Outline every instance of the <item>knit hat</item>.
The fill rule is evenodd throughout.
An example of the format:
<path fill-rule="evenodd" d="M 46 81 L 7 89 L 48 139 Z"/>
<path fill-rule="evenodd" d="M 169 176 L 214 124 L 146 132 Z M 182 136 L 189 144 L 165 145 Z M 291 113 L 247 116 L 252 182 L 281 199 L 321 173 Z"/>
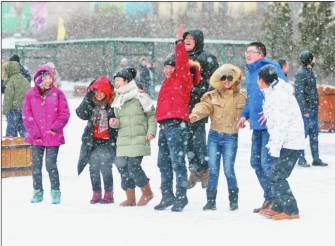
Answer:
<path fill-rule="evenodd" d="M 15 61 L 19 63 L 20 63 L 20 59 L 18 55 L 14 54 L 16 55 L 14 55 L 8 60 L 11 61 Z"/>
<path fill-rule="evenodd" d="M 307 66 L 307 65 L 311 64 L 314 57 L 313 53 L 310 51 L 303 51 L 300 55 L 299 57 L 301 62 L 305 65 Z"/>
<path fill-rule="evenodd" d="M 115 79 L 115 77 L 121 77 L 127 80 L 128 80 L 128 82 L 132 81 L 136 76 L 137 72 L 136 72 L 135 68 L 127 67 L 126 68 L 122 68 L 116 71 L 114 75 L 113 74 L 113 79 Z"/>
<path fill-rule="evenodd" d="M 54 69 L 55 69 L 55 66 L 53 62 L 49 62 L 44 65 L 46 65 Z"/>
<path fill-rule="evenodd" d="M 34 80 L 35 84 L 39 85 L 43 82 L 43 78 L 44 74 L 48 74 L 47 73 L 51 74 L 53 80 L 54 82 L 54 74 L 52 70 L 49 66 L 45 65 L 40 65 L 37 69 L 35 74 L 34 76 Z"/>
<path fill-rule="evenodd" d="M 108 77 L 102 76 L 101 76 L 93 82 L 91 84 L 88 89 L 88 90 L 97 89 L 103 91 L 106 96 L 106 101 L 109 102 L 111 95 L 112 92 L 114 91 L 112 86 L 111 85 L 111 84 L 107 78 Z"/>
<path fill-rule="evenodd" d="M 168 65 L 175 66 L 175 57 L 174 53 L 169 54 L 165 59 L 164 62 L 164 66 Z"/>

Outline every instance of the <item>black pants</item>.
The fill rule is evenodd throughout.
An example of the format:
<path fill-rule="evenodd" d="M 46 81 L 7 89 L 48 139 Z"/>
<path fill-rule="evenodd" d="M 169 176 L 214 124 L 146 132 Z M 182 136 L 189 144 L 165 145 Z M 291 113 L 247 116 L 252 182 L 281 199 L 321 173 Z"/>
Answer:
<path fill-rule="evenodd" d="M 138 187 L 142 187 L 148 183 L 150 179 L 147 177 L 143 170 L 141 166 L 141 161 L 142 163 L 143 156 L 133 157 L 126 157 L 122 156 L 120 157 L 116 157 L 115 162 L 118 168 L 118 170 L 121 176 L 121 186 L 123 190 L 134 189 L 136 185 Z"/>
<path fill-rule="evenodd" d="M 33 188 L 36 190 L 42 190 L 43 192 L 42 175 L 42 170 L 44 151 L 44 149 L 46 153 L 45 158 L 46 168 L 47 172 L 48 172 L 52 190 L 60 190 L 59 174 L 57 166 L 57 159 L 59 148 L 59 146 L 47 147 L 45 146 L 31 145 L 32 155 L 32 170 L 33 184 Z"/>
<path fill-rule="evenodd" d="M 93 145 L 91 151 L 89 162 L 90 166 L 89 171 L 90 169 L 90 175 L 92 187 L 93 191 L 102 191 L 101 180 L 101 174 L 103 179 L 104 185 L 104 190 L 113 191 L 113 185 L 112 164 L 115 156 L 115 152 L 112 152 L 109 145 L 109 140 L 105 139 L 93 139 Z"/>
<path fill-rule="evenodd" d="M 289 177 L 299 156 L 301 155 L 302 150 L 296 150 L 286 149 L 282 148 L 280 154 L 280 158 L 274 158 L 274 162 L 270 170 L 269 175 L 269 179 L 272 185 L 273 201 L 272 210 L 279 212 L 284 212 L 289 215 L 294 215 L 299 213 L 299 212 L 296 200 L 294 196 L 286 179 Z"/>

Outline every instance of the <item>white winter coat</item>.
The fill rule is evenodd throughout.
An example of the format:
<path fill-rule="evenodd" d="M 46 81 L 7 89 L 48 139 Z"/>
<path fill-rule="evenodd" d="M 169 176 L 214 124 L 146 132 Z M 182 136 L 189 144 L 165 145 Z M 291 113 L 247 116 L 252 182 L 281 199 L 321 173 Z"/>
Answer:
<path fill-rule="evenodd" d="M 263 102 L 263 106 L 264 114 L 267 120 L 267 126 L 270 137 L 268 144 L 266 146 L 269 150 L 269 154 L 274 157 L 279 157 L 281 148 L 297 150 L 303 150 L 305 147 L 305 139 L 303 118 L 298 104 L 296 99 L 293 95 L 293 86 L 279 78 L 278 82 L 273 82 L 270 87 L 262 90 L 265 98 Z"/>

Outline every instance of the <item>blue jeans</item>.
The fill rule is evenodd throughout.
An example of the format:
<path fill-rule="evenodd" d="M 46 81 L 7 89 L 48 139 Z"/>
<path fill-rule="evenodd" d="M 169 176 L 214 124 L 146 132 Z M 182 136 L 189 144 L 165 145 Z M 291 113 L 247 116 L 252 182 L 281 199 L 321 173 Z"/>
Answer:
<path fill-rule="evenodd" d="M 227 181 L 228 189 L 238 189 L 236 177 L 234 167 L 235 160 L 238 147 L 238 134 L 228 134 L 215 131 L 211 129 L 208 135 L 208 148 L 207 148 L 209 160 L 209 167 L 208 188 L 217 188 L 220 168 L 220 160 L 222 155 L 223 167 L 224 173 Z"/>
<path fill-rule="evenodd" d="M 146 85 L 146 87 L 147 87 L 149 92 L 149 96 L 153 99 L 155 99 L 154 92 L 154 87 L 151 85 Z"/>
<path fill-rule="evenodd" d="M 186 155 L 186 151 L 188 136 L 187 123 L 183 121 L 181 123 L 174 125 L 165 127 L 161 125 L 161 128 L 159 132 L 158 144 L 159 148 L 158 155 L 158 167 L 161 173 L 161 189 L 172 189 L 173 185 L 173 171 L 175 172 L 176 180 L 176 188 L 187 188 L 188 181 L 187 176 L 187 172 L 185 160 Z"/>
<path fill-rule="evenodd" d="M 251 157 L 250 162 L 252 167 L 255 171 L 257 177 L 262 188 L 263 188 L 265 201 L 272 201 L 272 196 L 271 185 L 269 180 L 268 175 L 273 163 L 273 157 L 268 154 L 268 149 L 265 147 L 269 140 L 269 134 L 267 130 L 253 130 L 252 136 Z"/>
<path fill-rule="evenodd" d="M 189 137 L 188 141 L 187 150 L 187 154 L 189 165 L 189 169 L 191 172 L 194 171 L 203 171 L 207 169 L 208 167 L 208 163 L 206 139 L 206 133 L 205 124 L 206 124 L 204 120 L 201 120 L 194 123 L 192 123 L 188 122 Z"/>
<path fill-rule="evenodd" d="M 311 152 L 313 160 L 318 160 L 319 158 L 319 154 L 318 145 L 319 147 L 318 140 L 319 131 L 318 120 L 318 108 L 307 108 L 309 115 L 309 117 L 307 117 L 303 116 L 304 125 L 305 131 L 305 138 L 309 137 Z M 301 161 L 305 160 L 305 153 L 303 150 L 302 153 L 299 157 L 300 162 Z"/>
<path fill-rule="evenodd" d="M 7 120 L 6 136 L 8 137 L 9 136 L 18 137 L 18 131 L 21 137 L 25 137 L 26 131 L 26 130 L 23 123 L 22 114 L 22 110 L 18 110 L 10 109 L 6 116 Z"/>

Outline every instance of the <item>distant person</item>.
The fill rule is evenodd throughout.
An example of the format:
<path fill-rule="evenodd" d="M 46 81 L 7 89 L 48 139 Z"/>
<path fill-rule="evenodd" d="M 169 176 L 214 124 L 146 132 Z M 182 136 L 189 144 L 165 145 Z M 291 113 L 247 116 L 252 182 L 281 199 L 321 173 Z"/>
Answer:
<path fill-rule="evenodd" d="M 154 195 L 150 186 L 149 179 L 146 175 L 141 165 L 144 156 L 150 156 L 151 152 L 150 141 L 154 139 L 156 135 L 157 127 L 155 120 L 155 110 L 154 103 L 146 93 L 140 92 L 134 80 L 137 72 L 134 68 L 129 67 L 117 70 L 113 76 L 114 80 L 116 96 L 111 106 L 114 108 L 115 118 L 108 119 L 110 127 L 118 130 L 116 154 L 115 163 L 121 175 L 121 185 L 126 194 L 127 199 L 120 204 L 120 206 L 136 206 L 135 186 L 140 187 L 142 195 L 137 204 L 137 206 L 144 206 L 153 199 Z"/>
<path fill-rule="evenodd" d="M 34 77 L 35 87 L 29 89 L 25 96 L 22 115 L 25 127 L 27 132 L 24 141 L 31 144 L 32 158 L 32 173 L 34 193 L 31 203 L 37 203 L 43 201 L 43 195 L 44 193 L 42 181 L 42 166 L 44 161 L 49 175 L 51 189 L 51 198 L 53 204 L 59 204 L 61 200 L 60 184 L 59 175 L 57 164 L 57 159 L 60 145 L 65 144 L 63 128 L 67 125 L 70 115 L 70 109 L 64 93 L 53 85 L 54 81 L 54 75 L 52 70 L 48 65 L 43 65 L 38 67 Z M 45 152 L 45 161 L 42 160 Z"/>
<path fill-rule="evenodd" d="M 161 183 L 160 187 L 162 195 L 160 203 L 153 208 L 156 210 L 163 210 L 172 205 L 171 211 L 177 212 L 181 212 L 188 203 L 187 192 L 187 171 L 185 159 L 187 153 L 188 129 L 190 94 L 193 85 L 197 85 L 200 81 L 200 64 L 190 65 L 185 46 L 185 42 L 182 37 L 184 32 L 182 23 L 177 31 L 177 39 L 175 43 L 175 52 L 168 55 L 164 61 L 164 73 L 166 77 L 163 82 L 157 100 L 157 108 L 155 118 L 158 123 L 160 128 L 159 132 L 158 147 L 159 147 L 157 164 L 161 175 Z M 174 172 L 176 177 L 175 196 L 173 190 L 173 182 Z"/>
<path fill-rule="evenodd" d="M 285 75 L 287 77 L 288 77 L 289 69 L 290 71 L 290 66 L 288 60 L 285 58 L 280 58 L 279 60 L 278 58 L 278 62 L 281 67 L 282 71 Z"/>
<path fill-rule="evenodd" d="M 198 30 L 189 30 L 183 33 L 183 38 L 188 57 L 188 58 L 200 63 L 201 81 L 197 86 L 193 86 L 191 90 L 191 95 L 189 107 L 189 113 L 191 113 L 195 105 L 200 102 L 200 98 L 210 89 L 209 81 L 211 76 L 219 66 L 217 59 L 214 55 L 204 50 L 204 36 L 202 31 Z M 194 123 L 188 123 L 189 133 L 189 138 L 187 148 L 187 156 L 189 164 L 190 175 L 188 181 L 188 189 L 193 188 L 197 182 L 201 182 L 202 188 L 207 188 L 208 172 L 209 174 L 206 141 L 206 132 L 205 125 L 208 121 L 208 117 Z"/>
<path fill-rule="evenodd" d="M 273 191 L 273 203 L 271 209 L 261 209 L 259 214 L 265 216 L 270 217 L 275 220 L 292 219 L 296 219 L 300 218 L 299 211 L 296 200 L 286 179 L 289 177 L 304 147 L 304 134 L 302 117 L 299 106 L 293 94 L 293 88 L 283 80 L 278 78 L 276 70 L 268 64 L 260 69 L 258 75 L 258 84 L 264 95 L 265 99 L 263 105 L 264 114 L 267 120 L 267 128 L 270 136 L 266 146 L 270 155 L 274 158 L 274 162 L 270 170 L 268 177 L 271 183 Z"/>
<path fill-rule="evenodd" d="M 21 137 L 25 137 L 26 133 L 26 130 L 23 122 L 22 113 L 23 104 L 26 92 L 31 88 L 27 80 L 20 72 L 20 68 L 19 63 L 15 61 L 12 61 L 7 64 L 5 69 L 5 73 L 7 77 L 7 83 L 6 89 L 4 93 L 3 108 L 3 114 L 6 115 L 7 121 L 6 136 L 8 137 L 10 136 L 17 137 L 19 132 Z"/>
<path fill-rule="evenodd" d="M 55 78 L 54 86 L 61 90 L 62 86 L 62 84 L 58 71 L 57 71 L 53 62 L 49 62 L 44 65 L 46 65 L 52 68 L 52 70 L 54 73 L 54 80 Z"/>
<path fill-rule="evenodd" d="M 154 98 L 153 89 L 153 83 L 150 70 L 154 68 L 150 65 L 152 64 L 147 63 L 147 59 L 145 57 L 141 57 L 140 59 L 140 63 L 138 71 L 139 73 L 139 83 L 140 83 L 144 84 L 147 89 L 148 87 L 149 92 L 149 96 L 152 98 Z"/>
<path fill-rule="evenodd" d="M 247 102 L 244 107 L 242 112 L 242 116 L 236 126 L 241 129 L 245 127 L 245 121 L 250 119 L 250 129 L 252 130 L 251 149 L 251 154 L 250 163 L 252 168 L 254 169 L 259 182 L 263 190 L 263 195 L 265 200 L 260 208 L 255 208 L 252 212 L 257 213 L 262 209 L 266 209 L 271 208 L 273 199 L 272 196 L 271 185 L 268 176 L 270 170 L 273 163 L 273 157 L 269 155 L 266 146 L 269 139 L 269 134 L 267 130 L 263 113 L 262 105 L 264 97 L 258 85 L 257 86 L 258 73 L 261 68 L 267 65 L 273 66 L 279 77 L 288 82 L 287 78 L 282 71 L 279 64 L 277 62 L 266 57 L 266 48 L 264 44 L 259 42 L 252 42 L 247 47 L 245 54 L 247 71 L 246 76 L 246 82 Z"/>
<path fill-rule="evenodd" d="M 1 73 L 1 93 L 4 94 L 6 87 L 6 82 L 8 79 L 8 77 L 6 73 L 5 69 L 8 63 L 9 62 L 6 62 L 2 64 Z"/>
<path fill-rule="evenodd" d="M 309 136 L 310 147 L 313 160 L 312 165 L 315 166 L 328 166 L 328 164 L 323 162 L 319 157 L 319 147 L 318 136 L 319 134 L 318 117 L 319 100 L 318 95 L 316 79 L 314 75 L 313 68 L 316 62 L 316 58 L 311 51 L 303 51 L 299 56 L 302 66 L 298 70 L 295 75 L 295 89 L 296 97 L 300 107 L 303 116 L 305 132 L 305 137 Z M 305 167 L 310 167 L 305 158 L 305 152 L 303 151 L 298 161 L 298 166 Z"/>
<path fill-rule="evenodd" d="M 28 70 L 23 67 L 20 62 L 20 59 L 18 55 L 14 55 L 8 60 L 11 61 L 15 61 L 19 63 L 20 65 L 20 72 L 28 81 L 30 85 L 31 80 L 31 76 Z"/>
<path fill-rule="evenodd" d="M 200 102 L 196 104 L 189 117 L 192 124 L 193 123 L 210 115 L 211 121 L 211 127 L 208 134 L 208 139 L 207 150 L 209 161 L 209 174 L 206 192 L 207 196 L 207 203 L 202 210 L 216 210 L 216 200 L 221 159 L 222 157 L 222 165 L 228 188 L 230 211 L 238 210 L 238 198 L 239 190 L 234 166 L 238 147 L 238 134 L 237 121 L 241 115 L 242 109 L 246 102 L 246 95 L 240 91 L 241 86 L 242 72 L 239 68 L 231 64 L 224 64 L 217 69 L 211 77 L 210 84 L 215 89 L 204 94 Z"/>
<path fill-rule="evenodd" d="M 89 167 L 90 177 L 93 193 L 92 199 L 90 201 L 91 204 L 101 203 L 102 204 L 114 203 L 112 166 L 116 155 L 116 143 L 117 131 L 109 126 L 108 122 L 110 118 L 115 118 L 114 111 L 111 106 L 115 96 L 114 88 L 105 76 L 101 76 L 95 80 L 88 86 L 88 90 L 84 99 L 76 110 L 76 113 L 79 118 L 87 121 L 82 138 L 82 142 L 78 164 L 78 176 L 89 162 Z M 101 176 L 102 176 L 104 192 L 104 196 L 102 199 L 102 185 Z"/>

